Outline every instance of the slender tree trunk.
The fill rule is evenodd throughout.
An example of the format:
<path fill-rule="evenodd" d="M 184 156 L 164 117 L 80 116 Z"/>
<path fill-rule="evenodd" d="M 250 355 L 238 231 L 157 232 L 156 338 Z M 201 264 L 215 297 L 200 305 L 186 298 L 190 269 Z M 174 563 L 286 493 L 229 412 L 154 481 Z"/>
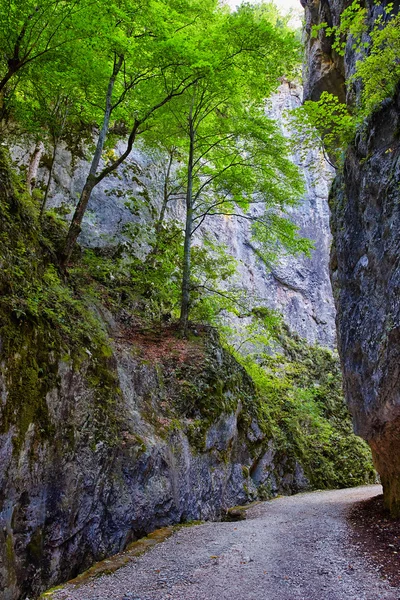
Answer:
<path fill-rule="evenodd" d="M 58 142 L 54 141 L 53 145 L 53 149 L 51 162 L 47 181 L 45 192 L 40 211 L 40 218 L 42 218 L 47 202 L 48 197 L 50 188 L 55 161 L 56 156 L 57 152 L 57 148 Z"/>
<path fill-rule="evenodd" d="M 52 137 L 53 147 L 52 157 L 45 192 L 40 212 L 40 218 L 42 218 L 47 202 L 49 194 L 57 152 L 59 143 L 61 140 L 64 130 L 69 110 L 69 103 L 68 99 L 63 99 L 66 106 L 64 114 L 62 120 L 60 129 L 58 134 L 53 131 Z M 54 114 L 57 115 L 59 106 L 63 100 L 60 98 L 55 107 Z"/>
<path fill-rule="evenodd" d="M 13 65 L 9 66 L 8 72 L 6 74 L 0 81 L 0 97 L 1 105 L 4 101 L 4 97 L 6 92 L 5 87 L 6 89 L 7 84 L 13 76 L 13 75 L 17 73 L 19 69 L 22 65 L 21 63 L 14 61 Z"/>
<path fill-rule="evenodd" d="M 186 201 L 186 220 L 185 227 L 184 250 L 183 265 L 181 309 L 180 316 L 180 329 L 183 336 L 187 336 L 189 318 L 190 298 L 191 257 L 191 249 L 193 218 L 193 172 L 194 150 L 195 133 L 191 110 L 189 121 L 189 136 L 190 142 L 188 162 Z"/>
<path fill-rule="evenodd" d="M 96 184 L 96 180 L 95 176 L 89 175 L 86 181 L 70 225 L 65 245 L 61 264 L 65 267 L 69 260 L 78 237 L 81 231 L 81 224 L 92 192 Z"/>
<path fill-rule="evenodd" d="M 31 194 L 33 190 L 37 176 L 40 160 L 43 154 L 44 145 L 42 141 L 37 142 L 29 163 L 27 174 L 26 182 L 28 191 Z"/>
<path fill-rule="evenodd" d="M 171 171 L 174 157 L 174 152 L 172 149 L 169 154 L 169 159 L 165 176 L 164 184 L 163 189 L 163 200 L 159 216 L 155 227 L 156 237 L 160 234 L 161 228 L 163 224 L 168 203 L 170 199 L 170 193 L 169 188 Z"/>
<path fill-rule="evenodd" d="M 68 232 L 61 260 L 61 264 L 64 268 L 69 260 L 76 242 L 81 230 L 81 224 L 93 190 L 98 182 L 96 175 L 104 147 L 108 132 L 112 108 L 112 96 L 116 78 L 123 64 L 123 57 L 121 56 L 114 60 L 113 72 L 109 81 L 106 97 L 106 103 L 102 126 L 91 165 L 90 170 L 74 213 Z"/>
<path fill-rule="evenodd" d="M 158 218 L 155 227 L 155 240 L 154 245 L 151 250 L 146 257 L 146 261 L 151 268 L 155 267 L 157 257 L 159 250 L 161 239 L 160 240 L 161 231 L 165 218 L 166 209 L 170 199 L 169 184 L 170 178 L 170 174 L 174 156 L 172 151 L 169 156 L 169 160 L 163 188 L 163 199 L 162 204 Z"/>

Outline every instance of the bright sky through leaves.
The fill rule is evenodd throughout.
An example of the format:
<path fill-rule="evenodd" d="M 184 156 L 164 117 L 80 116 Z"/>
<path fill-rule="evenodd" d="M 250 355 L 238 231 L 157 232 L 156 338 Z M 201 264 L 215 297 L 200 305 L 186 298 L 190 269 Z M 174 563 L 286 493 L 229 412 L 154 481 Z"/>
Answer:
<path fill-rule="evenodd" d="M 301 25 L 301 21 L 303 13 L 304 12 L 299 0 L 275 0 L 274 2 L 282 14 L 286 14 L 291 11 L 294 15 L 292 21 L 292 25 L 297 27 Z M 233 9 L 237 7 L 241 2 L 241 0 L 224 0 Z"/>

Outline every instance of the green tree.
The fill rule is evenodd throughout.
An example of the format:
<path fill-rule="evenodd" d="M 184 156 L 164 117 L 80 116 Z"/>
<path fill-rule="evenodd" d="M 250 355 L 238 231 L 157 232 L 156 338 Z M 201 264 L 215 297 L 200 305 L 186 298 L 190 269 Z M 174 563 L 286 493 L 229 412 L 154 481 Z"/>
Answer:
<path fill-rule="evenodd" d="M 201 108 L 198 102 L 196 114 L 190 109 L 188 135 L 189 147 L 188 160 L 184 172 L 186 183 L 186 213 L 181 313 L 180 318 L 182 332 L 187 330 L 192 285 L 191 278 L 191 249 L 193 236 L 200 227 L 207 228 L 207 223 L 210 218 L 223 215 L 233 218 L 246 220 L 250 223 L 252 232 L 264 260 L 272 262 L 283 248 L 292 253 L 307 250 L 309 243 L 296 236 L 296 228 L 284 215 L 286 207 L 292 205 L 297 201 L 302 190 L 302 184 L 297 169 L 287 155 L 287 144 L 274 122 L 266 117 L 262 108 L 230 107 L 222 104 L 210 113 L 208 103 Z"/>
<path fill-rule="evenodd" d="M 297 151 L 304 153 L 316 147 L 320 149 L 328 163 L 335 168 L 341 167 L 344 157 L 344 150 L 354 137 L 357 123 L 355 117 L 350 114 L 346 104 L 341 103 L 337 97 L 328 92 L 323 92 L 318 101 L 307 101 L 301 106 L 290 111 L 289 118 L 292 125 L 292 141 Z"/>
<path fill-rule="evenodd" d="M 289 159 L 287 145 L 274 122 L 264 115 L 263 103 L 276 87 L 278 76 L 292 69 L 296 60 L 296 43 L 294 35 L 283 25 L 279 26 L 276 21 L 276 14 L 268 5 L 254 6 L 245 4 L 234 14 L 227 15 L 222 27 L 217 23 L 210 41 L 213 47 L 212 68 L 181 97 L 170 103 L 166 109 L 164 137 L 169 135 L 171 146 L 179 147 L 181 154 L 185 156 L 185 165 L 180 169 L 181 186 L 185 191 L 186 209 L 180 323 L 183 334 L 187 331 L 193 282 L 191 278 L 191 260 L 193 235 L 210 217 L 222 214 L 249 220 L 261 246 L 260 251 L 272 258 L 279 246 L 293 252 L 308 250 L 309 244 L 296 236 L 296 228 L 284 215 L 285 206 L 294 203 L 299 196 L 302 186 L 297 169 Z"/>
<path fill-rule="evenodd" d="M 89 127 L 85 138 L 83 134 L 81 115 L 79 109 L 79 96 L 75 95 L 76 89 L 66 77 L 54 72 L 54 65 L 51 75 L 45 70 L 36 74 L 35 81 L 26 78 L 20 87 L 19 93 L 9 99 L 8 108 L 12 117 L 6 129 L 8 140 L 20 139 L 23 135 L 28 142 L 33 140 L 37 143 L 30 164 L 36 158 L 37 166 L 42 154 L 46 153 L 46 164 L 48 168 L 48 174 L 40 209 L 40 214 L 42 215 L 48 199 L 56 157 L 62 140 L 66 143 L 73 138 L 79 139 L 79 145 L 89 141 Z M 30 167 L 27 176 L 29 190 Z"/>
<path fill-rule="evenodd" d="M 20 75 L 33 64 L 53 59 L 61 54 L 64 47 L 71 45 L 96 31 L 96 24 L 97 2 L 90 0 L 43 0 L 39 3 L 35 0 L 15 0 L 1 3 L 0 8 L 0 108 L 3 109 L 3 101 L 7 92 L 12 93 Z M 6 89 L 11 86 L 11 90 Z"/>
<path fill-rule="evenodd" d="M 386 8 L 389 13 L 384 23 L 383 18 L 377 19 L 370 34 L 370 52 L 361 60 L 357 61 L 355 74 L 350 81 L 360 80 L 362 84 L 362 92 L 359 110 L 362 116 L 367 116 L 380 106 L 385 99 L 393 96 L 400 81 L 400 15 L 391 14 L 390 9 Z"/>
<path fill-rule="evenodd" d="M 348 87 L 356 84 L 357 104 L 353 106 L 341 103 L 336 96 L 324 91 L 318 101 L 306 101 L 302 107 L 292 112 L 292 117 L 297 134 L 297 146 L 310 147 L 317 143 L 324 152 L 327 159 L 335 168 L 341 168 L 347 146 L 352 142 L 358 129 L 362 129 L 364 121 L 380 106 L 384 100 L 393 96 L 400 81 L 400 15 L 395 11 L 392 1 L 382 6 L 374 21 L 370 22 L 367 9 L 358 0 L 354 0 L 341 14 L 339 25 L 330 27 L 324 22 L 312 28 L 312 37 L 328 35 L 332 40 L 332 48 L 343 57 L 349 42 L 360 58 L 356 61 L 354 72 L 346 81 Z"/>
<path fill-rule="evenodd" d="M 204 57 L 200 41 L 206 37 L 206 30 L 216 10 L 216 0 L 175 2 L 174 0 L 153 2 L 149 4 L 126 0 L 123 6 L 114 4 L 109 10 L 114 21 L 114 31 L 104 45 L 99 60 L 109 67 L 110 74 L 107 83 L 103 88 L 103 98 L 104 106 L 95 150 L 88 175 L 69 228 L 62 259 L 64 265 L 68 262 L 80 231 L 82 220 L 94 187 L 123 163 L 130 154 L 137 138 L 149 127 L 158 110 L 174 98 L 181 95 L 200 78 L 208 65 L 201 61 Z M 111 121 L 122 122 L 128 137 L 125 151 L 116 159 L 100 168 L 103 151 L 109 135 Z"/>

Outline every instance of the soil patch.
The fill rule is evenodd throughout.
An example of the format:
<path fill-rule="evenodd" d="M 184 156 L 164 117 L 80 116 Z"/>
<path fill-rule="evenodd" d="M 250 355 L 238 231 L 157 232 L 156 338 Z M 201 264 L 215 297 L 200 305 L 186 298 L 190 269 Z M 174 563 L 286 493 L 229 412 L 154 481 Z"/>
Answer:
<path fill-rule="evenodd" d="M 377 566 L 382 574 L 392 586 L 400 586 L 400 519 L 392 519 L 383 504 L 383 494 L 358 503 L 349 512 L 350 529 L 352 540 L 366 558 Z"/>
<path fill-rule="evenodd" d="M 191 339 L 181 338 L 178 325 L 172 325 L 158 330 L 154 329 L 133 328 L 126 328 L 118 338 L 133 345 L 140 357 L 144 360 L 148 360 L 154 363 L 165 362 L 165 360 L 172 359 L 178 363 L 185 363 L 194 364 L 205 357 L 204 344 L 204 333 L 208 328 L 200 325 L 196 327 L 195 333 L 191 332 Z"/>

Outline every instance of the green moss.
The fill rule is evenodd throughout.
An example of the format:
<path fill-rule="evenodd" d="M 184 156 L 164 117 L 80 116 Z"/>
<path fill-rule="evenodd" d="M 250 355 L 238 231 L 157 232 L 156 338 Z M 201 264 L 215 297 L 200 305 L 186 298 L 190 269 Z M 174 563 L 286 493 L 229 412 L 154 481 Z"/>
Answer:
<path fill-rule="evenodd" d="M 311 485 L 315 489 L 344 487 L 374 482 L 376 477 L 369 448 L 366 443 L 353 433 L 351 419 L 344 402 L 339 358 L 327 349 L 310 345 L 284 328 L 280 340 L 283 351 L 279 356 L 263 355 L 256 360 L 250 357 L 238 357 L 255 383 L 257 392 L 254 404 L 258 421 L 267 441 L 272 439 L 276 453 L 275 462 L 285 464 L 287 471 L 294 470 L 296 462 L 302 466 Z M 250 445 L 252 453 L 257 457 L 264 443 L 256 441 Z M 270 490 L 265 490 L 265 496 L 270 497 Z M 264 490 L 260 489 L 261 496 Z"/>
<path fill-rule="evenodd" d="M 42 531 L 38 527 L 32 535 L 30 540 L 26 548 L 28 557 L 30 564 L 35 564 L 33 565 L 39 566 L 41 563 L 43 552 L 43 536 Z"/>
<path fill-rule="evenodd" d="M 208 420 L 204 419 L 198 419 L 193 422 L 189 424 L 186 428 L 185 432 L 188 438 L 191 447 L 193 451 L 200 453 L 206 451 L 206 444 L 207 432 L 209 428 L 210 424 Z"/>
<path fill-rule="evenodd" d="M 17 583 L 16 568 L 17 567 L 12 534 L 6 531 L 0 532 L 0 544 L 4 543 L 5 548 L 4 559 L 4 566 L 5 572 L 3 571 L 5 578 L 6 587 L 12 588 Z"/>
<path fill-rule="evenodd" d="M 54 438 L 55 426 L 50 417 L 46 400 L 47 394 L 59 386 L 58 371 L 61 358 L 66 356 L 72 367 L 77 370 L 86 363 L 87 384 L 94 389 L 94 417 L 97 439 L 104 439 L 106 430 L 109 438 L 117 437 L 116 400 L 118 393 L 118 384 L 107 334 L 101 319 L 95 308 L 97 299 L 85 288 L 75 288 L 73 280 L 64 281 L 59 272 L 55 252 L 65 233 L 65 223 L 51 215 L 44 220 L 43 227 L 39 220 L 39 202 L 25 193 L 22 184 L 10 169 L 4 148 L 0 148 L 0 335 L 1 342 L 0 353 L 1 374 L 6 384 L 7 396 L 0 410 L 0 433 L 14 429 L 14 452 L 20 452 L 30 426 L 34 437 L 30 447 L 33 461 L 37 444 Z M 74 433 L 70 428 L 63 439 L 74 446 Z"/>
<path fill-rule="evenodd" d="M 243 477 L 247 479 L 250 475 L 250 470 L 248 466 L 243 465 L 242 468 Z"/>
<path fill-rule="evenodd" d="M 6 401 L 3 407 L 0 430 L 3 434 L 15 425 L 14 449 L 18 451 L 23 444 L 29 425 L 34 424 L 35 428 L 34 435 L 39 439 L 46 439 L 54 435 L 54 427 L 51 422 L 46 401 L 46 395 L 49 390 L 57 386 L 57 355 L 54 351 L 54 337 L 48 339 L 47 335 L 26 323 L 21 323 L 16 326 L 9 319 L 8 326 L 0 327 L 0 336 L 3 342 L 1 354 L 3 361 L 3 374 L 8 392 Z"/>
<path fill-rule="evenodd" d="M 83 585 L 100 576 L 110 575 L 136 558 L 142 555 L 152 548 L 168 539 L 180 526 L 169 526 L 151 532 L 147 536 L 129 544 L 123 552 L 96 563 L 87 570 L 68 582 L 68 585 L 72 585 L 75 589 Z M 40 600 L 51 599 L 57 590 L 64 590 L 63 585 L 51 589 L 41 595 Z"/>
<path fill-rule="evenodd" d="M 7 559 L 8 566 L 7 571 L 12 572 L 14 568 L 14 564 L 15 560 L 14 550 L 12 537 L 9 533 L 6 538 L 6 561 Z"/>
<path fill-rule="evenodd" d="M 258 487 L 258 497 L 262 500 L 270 500 L 274 495 L 272 490 L 272 486 L 270 482 L 265 483 L 267 484 L 263 484 Z"/>

